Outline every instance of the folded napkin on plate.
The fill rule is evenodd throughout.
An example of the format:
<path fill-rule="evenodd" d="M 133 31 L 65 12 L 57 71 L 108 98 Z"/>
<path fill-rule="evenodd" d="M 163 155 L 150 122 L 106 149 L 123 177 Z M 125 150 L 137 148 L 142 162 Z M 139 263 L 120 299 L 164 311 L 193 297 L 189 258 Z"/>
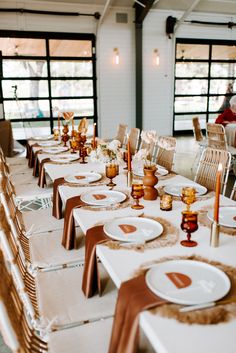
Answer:
<path fill-rule="evenodd" d="M 80 196 L 76 196 L 67 200 L 65 208 L 64 221 L 64 225 L 62 243 L 66 250 L 70 250 L 75 248 L 76 233 L 75 232 L 75 224 L 73 214 L 73 209 L 86 205 L 81 201 Z"/>
<path fill-rule="evenodd" d="M 122 283 L 118 293 L 115 315 L 113 323 L 112 333 L 110 342 L 109 353 L 134 353 L 138 351 L 139 325 L 139 314 L 143 311 L 165 303 L 167 302 L 151 292 L 146 284 L 145 275 L 141 275 L 137 277 Z"/>
<path fill-rule="evenodd" d="M 52 214 L 55 218 L 60 219 L 62 218 L 62 202 L 60 194 L 58 189 L 61 184 L 62 186 L 65 182 L 65 181 L 64 177 L 61 177 L 54 180 L 53 185 L 53 201 Z"/>
<path fill-rule="evenodd" d="M 29 144 L 28 147 L 29 145 L 28 150 L 28 159 L 29 157 L 28 164 L 29 168 L 33 168 L 34 164 L 34 156 L 33 147 L 39 147 L 39 144 L 37 143 L 33 144 L 30 146 Z"/>
<path fill-rule="evenodd" d="M 46 183 L 46 178 L 44 164 L 50 162 L 51 162 L 50 158 L 46 158 L 42 160 L 39 166 L 39 173 L 38 186 L 42 188 L 44 188 L 44 186 Z"/>
<path fill-rule="evenodd" d="M 85 245 L 85 261 L 84 268 L 82 285 L 82 289 L 84 293 L 87 298 L 92 297 L 98 289 L 99 295 L 101 292 L 101 288 L 99 275 L 97 259 L 96 252 L 96 245 L 103 243 L 111 239 L 104 233 L 103 229 L 103 225 L 99 225 L 89 229 L 86 234 Z"/>

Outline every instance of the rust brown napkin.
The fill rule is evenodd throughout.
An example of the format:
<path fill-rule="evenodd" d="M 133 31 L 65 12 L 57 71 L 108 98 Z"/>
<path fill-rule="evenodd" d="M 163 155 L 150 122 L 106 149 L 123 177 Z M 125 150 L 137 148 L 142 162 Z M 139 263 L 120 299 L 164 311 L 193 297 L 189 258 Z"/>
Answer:
<path fill-rule="evenodd" d="M 103 225 L 99 225 L 101 226 L 96 226 L 89 229 L 86 234 L 85 245 L 85 259 L 83 277 L 82 285 L 82 289 L 84 293 L 87 298 L 92 297 L 98 289 L 99 295 L 101 292 L 101 288 L 98 268 L 96 252 L 96 245 L 103 243 L 111 239 L 104 233 L 103 229 Z"/>
<path fill-rule="evenodd" d="M 85 203 L 81 201 L 80 196 L 76 196 L 67 200 L 65 208 L 64 219 L 64 225 L 62 243 L 66 250 L 70 250 L 75 248 L 76 235 L 74 218 L 73 215 L 73 210 L 74 208 L 78 208 L 86 204 L 83 204 Z"/>
<path fill-rule="evenodd" d="M 44 188 L 44 187 L 46 183 L 46 178 L 44 164 L 49 162 L 51 161 L 50 158 L 46 158 L 42 160 L 39 166 L 39 173 L 38 186 L 42 188 Z"/>
<path fill-rule="evenodd" d="M 40 144 L 36 143 L 30 146 L 29 147 L 29 155 L 28 159 L 29 157 L 28 164 L 29 168 L 33 168 L 34 164 L 34 158 L 35 158 L 34 156 L 33 147 L 39 147 L 39 145 Z"/>
<path fill-rule="evenodd" d="M 139 327 L 139 314 L 143 311 L 166 303 L 166 301 L 157 296 L 150 291 L 146 284 L 145 275 L 141 275 L 137 277 L 122 283 L 118 293 L 118 295 L 113 325 L 111 338 L 110 342 L 109 353 L 136 353 L 138 349 Z"/>
<path fill-rule="evenodd" d="M 65 179 L 62 177 L 54 180 L 53 185 L 53 201 L 52 214 L 55 218 L 60 219 L 62 218 L 62 202 L 58 188 L 59 186 L 64 184 L 65 183 Z"/>

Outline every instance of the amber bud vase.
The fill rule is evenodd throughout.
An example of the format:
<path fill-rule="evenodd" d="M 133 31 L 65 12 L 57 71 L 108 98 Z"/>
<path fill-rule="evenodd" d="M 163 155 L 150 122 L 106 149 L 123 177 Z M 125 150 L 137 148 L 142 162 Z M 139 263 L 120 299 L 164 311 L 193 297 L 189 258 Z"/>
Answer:
<path fill-rule="evenodd" d="M 155 174 L 156 170 L 157 170 L 155 166 L 146 167 L 145 165 L 144 170 L 143 184 L 144 186 L 144 197 L 142 197 L 146 200 L 156 200 L 158 196 L 158 192 L 155 186 L 157 184 L 158 180 L 157 176 Z"/>

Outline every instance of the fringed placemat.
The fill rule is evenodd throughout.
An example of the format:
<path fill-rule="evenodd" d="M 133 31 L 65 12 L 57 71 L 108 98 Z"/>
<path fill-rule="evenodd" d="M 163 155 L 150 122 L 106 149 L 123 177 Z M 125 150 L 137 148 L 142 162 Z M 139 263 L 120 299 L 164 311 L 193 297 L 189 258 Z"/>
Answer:
<path fill-rule="evenodd" d="M 206 227 L 210 229 L 211 227 L 212 222 L 209 219 L 207 215 L 208 211 L 213 208 L 212 204 L 211 206 L 205 206 L 203 207 L 199 210 L 198 211 L 199 214 L 198 217 L 199 224 Z M 220 232 L 231 236 L 236 236 L 236 230 L 235 228 L 220 226 Z"/>
<path fill-rule="evenodd" d="M 163 316 L 168 318 L 175 319 L 181 323 L 206 325 L 227 322 L 236 317 L 236 303 L 226 304 L 200 310 L 189 311 L 185 313 L 178 310 L 183 306 L 176 304 L 165 304 L 152 310 L 151 309 L 151 313 Z M 166 261 L 171 260 L 191 260 L 204 262 L 208 264 L 212 265 L 218 268 L 226 273 L 230 279 L 231 283 L 231 288 L 229 294 L 223 299 L 232 299 L 236 297 L 236 268 L 214 261 L 210 261 L 202 257 L 193 255 L 189 257 L 180 256 L 176 256 L 163 258 L 159 260 L 153 261 L 148 262 L 144 264 L 134 273 L 134 277 L 138 276 L 147 272 L 149 268 L 156 264 Z"/>
<path fill-rule="evenodd" d="M 166 175 L 158 175 L 157 174 L 158 180 L 167 180 L 172 178 L 176 176 L 177 174 L 173 172 L 170 172 Z M 133 177 L 133 179 L 139 180 L 143 180 L 143 177 L 139 176 L 138 176 L 134 174 Z"/>
<path fill-rule="evenodd" d="M 151 241 L 142 244 L 122 243 L 115 241 L 110 241 L 105 243 L 104 245 L 109 247 L 111 249 L 118 250 L 122 249 L 123 250 L 133 250 L 137 251 L 142 252 L 148 249 L 151 249 L 175 245 L 179 238 L 179 230 L 170 222 L 163 218 L 159 217 L 147 217 L 143 215 L 142 217 L 145 217 L 156 221 L 160 223 L 163 227 L 163 233 L 157 238 Z"/>
<path fill-rule="evenodd" d="M 197 196 L 196 198 L 196 202 L 201 201 L 205 201 L 214 197 L 215 193 L 216 192 L 211 191 L 206 194 L 201 196 Z M 160 186 L 162 187 L 158 187 L 158 190 L 159 196 L 163 196 L 161 195 L 165 194 L 164 187 L 166 186 Z M 177 201 L 181 201 L 181 197 L 179 196 L 173 196 L 173 200 Z"/>
<path fill-rule="evenodd" d="M 84 183 L 79 184 L 81 183 L 66 182 L 66 181 L 62 184 L 60 186 L 77 187 L 88 187 L 99 186 L 103 186 L 107 185 L 108 181 L 108 180 L 105 176 L 103 173 L 101 179 L 95 182 L 87 183 L 82 184 Z"/>

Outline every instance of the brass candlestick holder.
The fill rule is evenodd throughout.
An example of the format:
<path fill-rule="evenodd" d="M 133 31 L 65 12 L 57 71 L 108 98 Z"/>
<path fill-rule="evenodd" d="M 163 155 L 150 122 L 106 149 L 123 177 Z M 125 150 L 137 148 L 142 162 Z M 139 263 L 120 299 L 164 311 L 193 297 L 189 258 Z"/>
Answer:
<path fill-rule="evenodd" d="M 220 229 L 220 225 L 214 220 L 211 225 L 211 229 L 210 246 L 213 247 L 219 247 L 219 239 Z"/>

